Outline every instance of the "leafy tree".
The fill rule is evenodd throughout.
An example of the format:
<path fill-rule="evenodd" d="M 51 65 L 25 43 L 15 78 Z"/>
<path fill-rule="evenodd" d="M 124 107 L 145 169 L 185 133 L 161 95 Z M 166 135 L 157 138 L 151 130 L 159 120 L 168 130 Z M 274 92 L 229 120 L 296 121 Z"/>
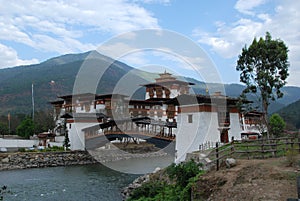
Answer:
<path fill-rule="evenodd" d="M 39 133 L 47 131 L 50 129 L 53 129 L 55 127 L 55 123 L 52 112 L 51 112 L 48 110 L 41 111 L 43 110 L 35 112 L 35 116 L 34 121 L 36 132 Z"/>
<path fill-rule="evenodd" d="M 262 105 L 262 109 L 264 113 L 264 121 L 267 127 L 267 133 L 269 138 L 269 128 L 267 116 L 268 116 L 268 107 L 270 103 L 270 100 L 274 100 L 283 96 L 281 89 L 286 83 L 286 80 L 289 74 L 288 71 L 289 64 L 288 61 L 288 49 L 284 42 L 278 39 L 273 41 L 269 32 L 267 32 L 265 38 L 266 39 L 261 38 L 257 41 L 255 37 L 249 48 L 246 45 L 242 50 L 242 52 L 239 56 L 237 63 L 236 70 L 241 71 L 240 76 L 240 81 L 246 85 L 246 87 L 242 93 L 244 94 L 251 93 L 260 93 L 260 100 Z"/>
<path fill-rule="evenodd" d="M 65 136 L 64 142 L 63 145 L 67 150 L 70 146 L 70 142 L 68 134 L 68 130 L 66 125 L 66 121 L 64 124 Z"/>
<path fill-rule="evenodd" d="M 25 138 L 29 139 L 34 133 L 35 129 L 34 123 L 30 117 L 26 117 L 17 128 L 16 131 L 17 135 L 18 135 Z"/>
<path fill-rule="evenodd" d="M 4 135 L 8 134 L 9 133 L 9 129 L 7 125 L 8 124 L 5 124 L 1 122 L 0 123 L 0 135 L 2 135 L 4 139 Z"/>
<path fill-rule="evenodd" d="M 277 137 L 281 135 L 282 134 L 284 129 L 285 129 L 286 124 L 279 114 L 276 113 L 274 114 L 270 117 L 270 132 L 273 136 L 277 136 Z"/>

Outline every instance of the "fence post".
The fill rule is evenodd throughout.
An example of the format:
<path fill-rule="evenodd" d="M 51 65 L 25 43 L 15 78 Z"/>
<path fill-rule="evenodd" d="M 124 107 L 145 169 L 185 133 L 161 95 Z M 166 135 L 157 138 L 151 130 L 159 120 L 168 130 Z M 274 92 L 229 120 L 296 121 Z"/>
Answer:
<path fill-rule="evenodd" d="M 275 142 L 275 157 L 277 157 L 277 149 L 278 139 L 276 139 Z"/>
<path fill-rule="evenodd" d="M 262 151 L 261 152 L 263 160 L 264 158 L 264 139 L 262 139 L 262 143 L 261 147 Z"/>
<path fill-rule="evenodd" d="M 249 161 L 250 158 L 249 153 L 250 155 L 249 148 L 249 144 L 248 140 L 246 141 L 247 147 L 247 157 Z"/>
<path fill-rule="evenodd" d="M 219 152 L 219 145 L 217 141 L 216 144 L 216 166 L 217 170 L 216 168 L 217 172 L 219 169 L 219 155 L 218 150 Z"/>
<path fill-rule="evenodd" d="M 298 199 L 300 199 L 300 176 L 298 176 L 297 179 L 297 189 Z"/>
<path fill-rule="evenodd" d="M 231 144 L 231 157 L 234 153 L 234 137 L 232 137 Z"/>
<path fill-rule="evenodd" d="M 298 150 L 300 154 L 300 128 L 299 131 L 297 135 L 298 136 L 298 140 L 297 145 L 298 143 Z"/>

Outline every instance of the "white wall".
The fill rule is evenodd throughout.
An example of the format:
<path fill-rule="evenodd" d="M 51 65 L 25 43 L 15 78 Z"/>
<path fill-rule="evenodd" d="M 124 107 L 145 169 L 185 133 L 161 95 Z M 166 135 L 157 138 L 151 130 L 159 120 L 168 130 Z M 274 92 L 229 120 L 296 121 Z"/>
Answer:
<path fill-rule="evenodd" d="M 0 147 L 13 148 L 25 148 L 32 147 L 34 145 L 38 145 L 38 140 L 27 140 L 11 139 L 6 139 L 0 138 Z"/>
<path fill-rule="evenodd" d="M 86 123 L 74 122 L 76 123 L 71 123 L 71 129 L 70 127 L 70 123 L 68 123 L 67 127 L 69 131 L 68 136 L 69 134 L 70 144 L 71 145 L 70 148 L 72 150 L 85 150 L 85 140 L 84 131 L 83 133 L 82 129 L 85 128 L 99 124 L 97 123 Z"/>
<path fill-rule="evenodd" d="M 229 141 L 231 141 L 231 139 L 233 136 L 235 140 L 241 140 L 241 135 L 242 129 L 240 123 L 239 117 L 239 113 L 230 113 L 230 130 L 228 132 Z"/>
<path fill-rule="evenodd" d="M 185 160 L 186 154 L 195 151 L 199 150 L 199 145 L 204 143 L 208 141 L 215 142 L 220 141 L 220 136 L 218 128 L 218 120 L 216 112 L 198 112 L 194 113 L 184 113 L 178 114 L 177 122 L 176 145 L 177 156 L 175 162 L 177 163 Z M 188 115 L 193 115 L 193 122 L 188 124 Z"/>

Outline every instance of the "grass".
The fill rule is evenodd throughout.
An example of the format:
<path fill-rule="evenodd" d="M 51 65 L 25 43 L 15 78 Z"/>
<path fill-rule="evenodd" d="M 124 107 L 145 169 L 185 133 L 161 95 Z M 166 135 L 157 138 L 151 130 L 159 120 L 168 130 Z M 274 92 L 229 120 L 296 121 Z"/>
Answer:
<path fill-rule="evenodd" d="M 65 151 L 64 147 L 60 146 L 51 146 L 53 147 L 49 147 L 44 149 L 39 149 L 35 148 L 33 149 L 19 148 L 18 151 L 21 152 L 58 152 Z"/>

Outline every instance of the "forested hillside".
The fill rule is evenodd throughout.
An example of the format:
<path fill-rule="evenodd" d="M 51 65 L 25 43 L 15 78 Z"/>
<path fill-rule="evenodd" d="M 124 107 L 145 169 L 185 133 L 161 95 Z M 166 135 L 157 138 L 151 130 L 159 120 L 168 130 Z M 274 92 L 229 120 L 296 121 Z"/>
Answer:
<path fill-rule="evenodd" d="M 30 113 L 32 100 L 31 96 L 32 92 L 32 83 L 34 87 L 34 99 L 36 110 L 42 110 L 51 106 L 47 103 L 57 98 L 57 96 L 62 95 L 71 94 L 76 76 L 82 64 L 88 60 L 90 65 L 93 65 L 93 68 L 101 68 L 112 63 L 100 81 L 97 90 L 98 93 L 110 93 L 114 88 L 114 84 L 124 75 L 133 69 L 125 64 L 111 59 L 96 52 L 89 52 L 81 54 L 66 55 L 51 59 L 39 64 L 26 66 L 23 66 L 0 70 L 0 114 L 7 114 L 8 112 L 15 113 Z"/>
<path fill-rule="evenodd" d="M 300 98 L 299 100 L 283 108 L 278 111 L 279 114 L 287 123 L 288 128 L 295 129 L 300 129 Z"/>
<path fill-rule="evenodd" d="M 145 89 L 138 85 L 154 81 L 158 75 L 138 70 L 118 61 L 116 61 L 95 51 L 85 53 L 64 55 L 50 59 L 39 64 L 9 68 L 0 70 L 0 115 L 7 115 L 9 111 L 12 114 L 30 114 L 32 109 L 32 101 L 31 97 L 32 83 L 34 87 L 34 92 L 35 110 L 42 110 L 52 107 L 48 102 L 55 99 L 60 95 L 72 94 L 74 83 L 78 72 L 82 65 L 87 63 L 91 66 L 89 74 L 93 75 L 93 69 L 103 68 L 110 65 L 101 78 L 98 84 L 96 93 L 112 93 L 115 87 L 116 83 L 126 75 L 127 79 L 126 84 L 119 86 L 120 90 L 114 92 L 131 95 L 127 89 L 137 87 L 137 91 L 134 98 L 142 99 L 144 97 Z M 244 88 L 241 84 L 229 84 L 205 83 L 201 81 L 190 78 L 183 78 L 186 80 L 195 83 L 193 87 L 194 93 L 206 94 L 207 85 L 211 93 L 224 87 L 227 96 L 238 97 Z M 271 113 L 278 110 L 287 105 L 300 99 L 300 87 L 283 87 L 284 97 L 275 102 L 271 103 L 269 112 Z M 259 99 L 255 96 L 248 97 L 255 102 Z M 83 90 L 78 92 L 87 92 Z"/>

